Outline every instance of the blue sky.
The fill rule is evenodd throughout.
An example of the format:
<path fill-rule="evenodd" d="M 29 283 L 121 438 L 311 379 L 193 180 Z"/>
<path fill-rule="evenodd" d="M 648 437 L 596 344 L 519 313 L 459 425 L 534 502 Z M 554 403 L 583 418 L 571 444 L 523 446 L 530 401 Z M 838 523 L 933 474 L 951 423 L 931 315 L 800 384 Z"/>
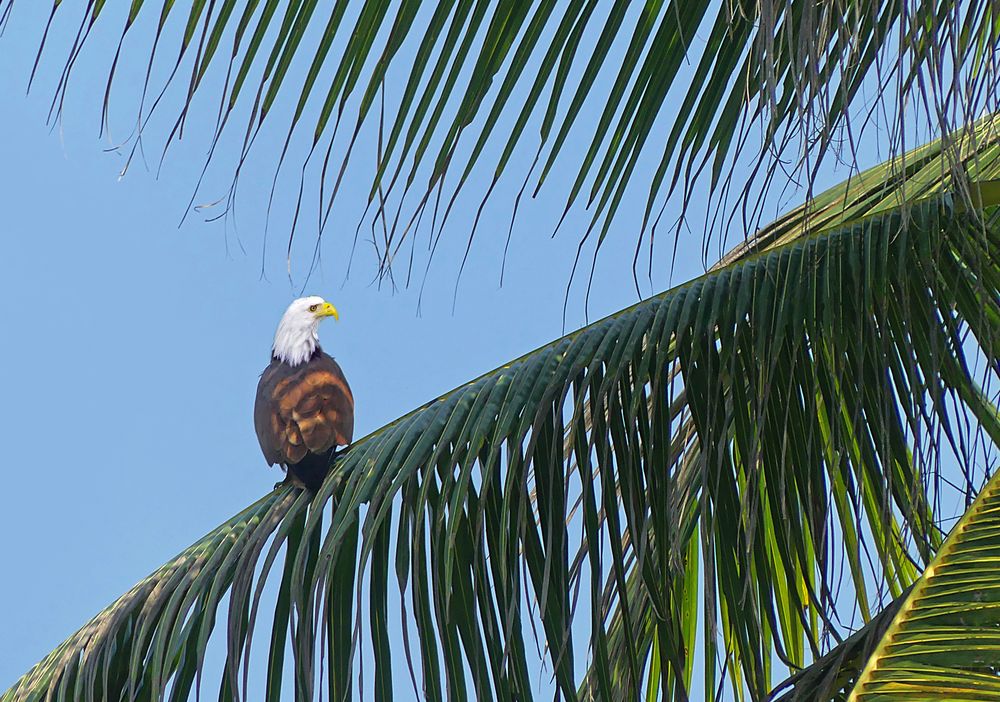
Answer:
<path fill-rule="evenodd" d="M 46 125 L 49 102 L 75 27 L 68 19 L 56 25 L 31 95 L 24 91 L 49 7 L 46 3 L 17 3 L 0 45 L 4 69 L 0 74 L 0 165 L 0 321 L 4 329 L 0 353 L 5 484 L 0 512 L 0 547 L 5 577 L 0 579 L 0 687 L 4 689 L 92 615 L 178 551 L 268 491 L 282 476 L 266 467 L 252 429 L 251 412 L 257 376 L 266 364 L 275 324 L 285 306 L 300 291 L 316 234 L 310 223 L 297 233 L 291 283 L 285 269 L 284 245 L 295 194 L 298 163 L 289 168 L 276 196 L 267 248 L 263 224 L 272 172 L 267 162 L 252 164 L 242 178 L 236 220 L 203 221 L 219 208 L 183 215 L 205 156 L 215 113 L 206 101 L 156 172 L 169 119 L 152 123 L 144 144 L 147 164 L 137 157 L 125 178 L 118 178 L 125 156 L 107 148 L 130 133 L 145 64 L 141 51 L 120 67 L 112 102 L 111 139 L 98 140 L 101 100 L 118 22 L 100 23 L 75 68 L 62 119 Z M 341 323 L 324 325 L 320 340 L 343 366 L 357 399 L 358 437 L 452 388 L 562 334 L 563 298 L 585 213 L 573 212 L 554 239 L 549 235 L 562 212 L 564 193 L 556 188 L 523 205 L 510 247 L 502 289 L 498 279 L 510 204 L 524 170 L 500 184 L 454 296 L 466 234 L 488 181 L 480 173 L 458 205 L 420 296 L 419 282 L 403 290 L 374 285 L 375 259 L 362 240 L 345 281 L 353 236 L 370 184 L 363 169 L 347 178 L 308 293 L 323 295 L 341 309 Z M 599 261 L 588 309 L 591 321 L 636 301 L 631 268 L 639 210 L 625 207 Z M 238 143 L 224 140 L 196 202 L 211 202 L 226 194 Z M 678 256 L 674 284 L 703 271 L 697 214 Z M 274 130 L 263 130 L 258 140 L 265 155 L 280 149 L 289 104 L 278 102 Z M 660 244 L 656 254 L 656 276 L 643 293 L 668 288 L 670 246 Z M 584 323 L 583 286 L 577 284 L 570 295 L 566 331 Z M 376 134 L 365 129 L 355 149 L 359 161 L 375 159 Z M 564 165 L 551 180 L 563 184 L 576 173 Z"/>

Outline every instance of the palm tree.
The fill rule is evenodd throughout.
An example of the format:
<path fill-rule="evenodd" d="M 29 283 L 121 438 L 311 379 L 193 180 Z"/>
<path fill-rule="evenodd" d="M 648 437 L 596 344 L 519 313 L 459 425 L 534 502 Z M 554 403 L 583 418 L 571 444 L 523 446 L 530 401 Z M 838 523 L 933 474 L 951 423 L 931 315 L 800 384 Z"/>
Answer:
<path fill-rule="evenodd" d="M 1 699 L 186 699 L 197 684 L 213 632 L 226 643 L 219 698 L 261 696 L 247 690 L 252 645 L 266 646 L 266 698 L 278 698 L 289 668 L 297 697 L 350 698 L 358 658 L 374 661 L 374 693 L 383 699 L 402 676 L 425 697 L 530 699 L 536 646 L 546 660 L 557 695 L 570 699 L 688 698 L 692 694 L 788 699 L 910 699 L 946 690 L 952 699 L 989 699 L 998 692 L 1000 594 L 991 569 L 1000 553 L 999 478 L 987 479 L 1000 422 L 990 391 L 1000 330 L 1000 143 L 993 105 L 996 4 L 976 2 L 722 2 L 418 3 L 221 0 L 189 4 L 175 70 L 191 69 L 173 133 L 181 130 L 210 66 L 226 67 L 216 138 L 250 105 L 237 177 L 276 99 L 296 103 L 278 169 L 294 150 L 294 135 L 312 134 L 302 178 L 317 184 L 319 237 L 352 154 L 334 149 L 336 131 L 379 121 L 386 131 L 371 189 L 370 216 L 386 223 L 379 259 L 383 272 L 428 210 L 439 237 L 455 197 L 496 144 L 493 184 L 520 162 L 511 156 L 536 122 L 541 134 L 528 176 L 540 188 L 556 159 L 579 159 L 579 177 L 569 188 L 567 211 L 587 201 L 597 250 L 614 223 L 642 154 L 659 163 L 648 183 L 636 255 L 667 203 L 685 212 L 695 183 L 738 196 L 717 227 L 743 226 L 746 241 L 704 275 L 580 329 L 487 373 L 355 442 L 315 496 L 286 487 L 272 491 L 144 579 L 29 671 Z M 841 138 L 857 139 L 850 117 L 875 111 L 857 100 L 870 87 L 924 111 L 939 140 L 904 153 L 915 127 L 903 110 L 894 115 L 893 158 L 813 197 L 812 186 Z M 124 12 L 123 42 L 111 60 L 109 88 L 132 26 L 148 14 L 156 24 L 150 66 L 180 8 L 134 0 Z M 796 177 L 806 180 L 807 201 L 758 231 L 755 197 Z M 113 8 L 89 1 L 52 104 L 56 113 L 82 47 Z M 970 504 L 948 535 L 942 503 L 943 462 L 953 461 Z M 415 45 L 394 117 L 376 108 L 408 36 Z M 568 149 L 585 100 L 604 100 L 578 149 Z M 402 608 L 403 650 L 389 644 L 390 602 Z M 140 108 L 139 127 L 170 100 L 150 89 Z M 288 86 L 295 56 L 310 63 L 299 87 Z M 742 184 L 733 164 L 746 153 L 754 167 Z M 685 87 L 674 86 L 685 59 L 696 66 Z M 516 115 L 508 134 L 494 130 L 505 109 Z M 612 61 L 610 83 L 596 77 Z M 51 22 L 67 12 L 56 1 Z"/>

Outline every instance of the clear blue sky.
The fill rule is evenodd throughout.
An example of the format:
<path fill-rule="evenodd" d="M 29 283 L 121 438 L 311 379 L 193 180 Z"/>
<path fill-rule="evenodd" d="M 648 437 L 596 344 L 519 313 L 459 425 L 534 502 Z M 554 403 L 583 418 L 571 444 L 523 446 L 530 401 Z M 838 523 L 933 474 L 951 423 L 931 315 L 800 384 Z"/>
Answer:
<path fill-rule="evenodd" d="M 101 22 L 76 66 L 62 121 L 45 125 L 49 102 L 75 27 L 69 16 L 56 26 L 31 95 L 24 92 L 50 3 L 18 2 L 0 45 L 0 134 L 0 324 L 0 375 L 4 484 L 0 514 L 0 689 L 4 689 L 62 640 L 143 576 L 224 520 L 268 491 L 281 476 L 263 463 L 252 427 L 251 412 L 257 376 L 268 360 L 270 341 L 281 310 L 298 294 L 315 238 L 311 222 L 297 234 L 294 286 L 285 273 L 284 247 L 299 162 L 292 163 L 278 192 L 268 248 L 263 248 L 263 214 L 272 174 L 269 161 L 252 164 L 241 182 L 237 227 L 193 213 L 178 227 L 205 155 L 215 107 L 205 100 L 156 175 L 160 149 L 174 111 L 166 110 L 145 139 L 148 169 L 139 158 L 120 181 L 123 156 L 98 139 L 101 97 L 119 22 Z M 419 283 L 395 292 L 370 284 L 376 267 L 370 248 L 359 245 L 348 281 L 345 275 L 353 235 L 370 183 L 364 173 L 345 182 L 332 228 L 322 245 L 322 263 L 306 290 L 336 303 L 343 319 L 320 330 L 323 346 L 341 362 L 357 397 L 357 435 L 363 435 L 445 391 L 561 335 L 563 295 L 585 214 L 571 215 L 554 240 L 549 235 L 562 210 L 564 189 L 549 189 L 522 208 L 508 256 L 504 286 L 497 286 L 509 207 L 524 170 L 516 168 L 488 210 L 452 309 L 453 293 L 468 226 L 487 182 L 481 172 L 460 203 L 428 277 L 418 316 Z M 631 266 L 639 208 L 625 207 L 599 263 L 588 311 L 592 320 L 636 301 Z M 130 133 L 145 64 L 142 52 L 132 52 L 115 85 L 110 136 L 121 141 Z M 224 142 L 197 201 L 207 203 L 225 195 L 238 144 Z M 679 255 L 674 283 L 702 271 L 698 217 Z M 643 293 L 667 288 L 670 245 L 657 249 L 657 276 Z M 264 151 L 279 149 L 287 118 L 277 117 L 259 139 Z M 584 323 L 582 285 L 574 287 L 566 328 Z M 376 134 L 368 129 L 355 147 L 358 161 L 374 160 Z M 557 171 L 551 181 L 563 184 L 575 171 Z M 404 668 L 396 682 L 408 686 Z"/>

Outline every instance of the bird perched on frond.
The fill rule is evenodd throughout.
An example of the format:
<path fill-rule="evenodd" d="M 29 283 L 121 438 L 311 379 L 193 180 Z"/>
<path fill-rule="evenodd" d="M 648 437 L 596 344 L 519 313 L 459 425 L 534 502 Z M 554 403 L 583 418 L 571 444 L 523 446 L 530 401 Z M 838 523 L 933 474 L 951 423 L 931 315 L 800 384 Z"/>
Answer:
<path fill-rule="evenodd" d="M 263 454 L 269 465 L 280 464 L 287 472 L 286 481 L 315 490 L 322 484 L 338 447 L 350 445 L 353 437 L 354 399 L 349 386 L 337 362 L 319 347 L 318 326 L 325 317 L 339 318 L 336 308 L 320 297 L 311 296 L 293 300 L 280 320 L 274 339 L 271 362 L 261 375 L 257 390 L 254 413 L 255 428 Z"/>

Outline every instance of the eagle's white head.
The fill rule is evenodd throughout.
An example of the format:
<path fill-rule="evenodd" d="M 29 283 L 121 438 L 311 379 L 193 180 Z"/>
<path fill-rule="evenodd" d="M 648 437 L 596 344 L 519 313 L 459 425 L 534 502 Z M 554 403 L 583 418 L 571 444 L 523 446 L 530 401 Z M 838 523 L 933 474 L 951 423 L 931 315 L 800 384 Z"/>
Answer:
<path fill-rule="evenodd" d="M 273 356 L 291 366 L 296 366 L 310 359 L 318 344 L 318 327 L 321 319 L 331 316 L 339 320 L 339 316 L 335 307 L 318 296 L 310 296 L 294 300 L 285 311 L 278 325 L 273 344 Z"/>

